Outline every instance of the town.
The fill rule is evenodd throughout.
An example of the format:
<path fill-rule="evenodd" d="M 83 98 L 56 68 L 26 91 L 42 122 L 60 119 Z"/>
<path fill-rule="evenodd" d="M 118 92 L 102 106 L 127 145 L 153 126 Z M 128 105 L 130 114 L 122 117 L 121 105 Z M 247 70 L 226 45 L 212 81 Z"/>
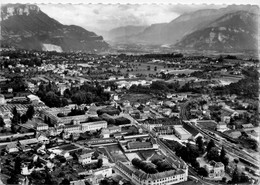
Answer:
<path fill-rule="evenodd" d="M 162 54 L 142 54 L 138 55 L 122 54 L 107 54 L 101 55 L 76 52 L 34 51 L 8 47 L 1 48 L 0 69 L 0 173 L 0 184 L 12 184 L 87 185 L 165 185 L 176 184 L 180 185 L 221 184 L 258 184 L 260 175 L 259 164 L 259 83 L 259 59 L 240 55 L 188 55 L 180 53 Z"/>

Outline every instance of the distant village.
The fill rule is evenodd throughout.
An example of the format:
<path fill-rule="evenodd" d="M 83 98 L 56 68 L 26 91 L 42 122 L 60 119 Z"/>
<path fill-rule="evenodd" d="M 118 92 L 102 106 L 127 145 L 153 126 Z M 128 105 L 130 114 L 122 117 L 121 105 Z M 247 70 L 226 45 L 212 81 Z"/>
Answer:
<path fill-rule="evenodd" d="M 211 184 L 258 184 L 260 175 L 259 166 L 259 97 L 258 93 L 259 85 L 259 63 L 257 59 L 229 55 L 225 56 L 188 56 L 178 53 L 169 54 L 119 55 L 102 55 L 79 53 L 64 53 L 31 51 L 2 48 L 0 59 L 0 174 L 0 184 L 28 184 L 89 185 L 130 185 Z"/>

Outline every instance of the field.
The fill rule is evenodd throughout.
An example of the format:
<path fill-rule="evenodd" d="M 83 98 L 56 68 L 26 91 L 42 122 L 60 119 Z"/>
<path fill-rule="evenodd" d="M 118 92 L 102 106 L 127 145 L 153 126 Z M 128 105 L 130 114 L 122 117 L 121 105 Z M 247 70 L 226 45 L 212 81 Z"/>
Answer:
<path fill-rule="evenodd" d="M 141 160 L 143 160 L 138 154 L 133 152 L 134 153 L 127 153 L 125 154 L 127 157 L 129 161 L 131 161 L 135 158 L 137 158 Z"/>
<path fill-rule="evenodd" d="M 138 94 L 132 93 L 128 93 L 124 95 L 120 98 L 123 100 L 127 100 L 131 102 L 130 103 L 138 102 L 143 103 L 144 103 L 151 99 L 152 97 L 151 95 L 145 94 Z"/>
<path fill-rule="evenodd" d="M 198 121 L 197 122 L 199 127 L 203 129 L 215 130 L 216 126 L 216 123 L 212 121 L 208 120 L 207 122 L 206 120 L 202 122 Z"/>
<path fill-rule="evenodd" d="M 61 146 L 60 145 L 59 149 L 66 151 L 74 150 L 80 148 L 74 145 L 70 144 L 69 145 Z"/>
<path fill-rule="evenodd" d="M 114 160 L 115 161 L 117 161 L 128 162 L 128 160 L 124 153 L 123 152 L 119 147 L 118 145 L 110 145 L 106 147 L 107 150 L 110 154 Z"/>
<path fill-rule="evenodd" d="M 128 73 L 136 75 L 139 74 L 144 74 L 149 76 L 149 74 L 155 75 L 156 73 L 160 73 L 162 70 L 170 72 L 172 74 L 177 74 L 181 73 L 188 74 L 193 72 L 197 70 L 186 69 L 182 70 L 177 69 L 173 67 L 164 67 L 164 65 L 163 64 L 149 63 L 130 63 L 130 65 L 135 65 L 135 67 L 132 67 L 133 71 L 130 69 L 129 73 L 127 70 L 127 68 L 123 69 L 122 69 L 114 67 L 109 68 L 109 69 L 118 71 L 116 70 L 121 69 L 119 70 L 123 73 Z M 148 69 L 150 65 L 150 70 L 148 70 Z M 156 71 L 155 69 L 156 67 Z"/>

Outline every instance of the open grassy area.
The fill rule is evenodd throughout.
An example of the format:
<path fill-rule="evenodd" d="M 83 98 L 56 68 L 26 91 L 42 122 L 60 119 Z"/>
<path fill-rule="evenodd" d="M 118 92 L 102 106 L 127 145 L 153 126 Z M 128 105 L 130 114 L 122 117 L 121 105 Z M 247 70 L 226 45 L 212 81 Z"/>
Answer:
<path fill-rule="evenodd" d="M 61 146 L 60 145 L 59 149 L 67 151 L 78 149 L 79 147 L 76 146 L 71 144 L 67 144 L 69 145 Z"/>
<path fill-rule="evenodd" d="M 206 120 L 202 121 L 197 121 L 199 127 L 203 129 L 214 130 L 215 130 L 216 126 L 216 123 L 210 120 L 206 121 Z"/>
<path fill-rule="evenodd" d="M 138 102 L 143 103 L 144 103 L 151 99 L 152 97 L 151 95 L 145 94 L 138 94 L 132 93 L 128 93 L 124 95 L 120 98 L 123 100 L 127 100 L 131 102 L 130 103 Z"/>
<path fill-rule="evenodd" d="M 114 161 L 117 161 L 118 160 L 122 162 L 128 162 L 128 160 L 124 153 L 123 152 L 118 145 L 110 145 L 106 147 L 108 152 L 109 152 L 112 157 L 113 157 Z"/>
<path fill-rule="evenodd" d="M 117 71 L 118 69 L 123 73 L 125 74 L 128 73 L 136 75 L 139 74 L 143 74 L 147 75 L 151 74 L 155 75 L 156 73 L 160 73 L 162 70 L 170 72 L 172 74 L 178 74 L 180 73 L 189 74 L 195 71 L 190 69 L 180 70 L 176 68 L 172 67 L 165 67 L 165 65 L 156 63 L 129 63 L 132 67 L 132 65 L 136 65 L 135 67 L 129 68 L 121 68 L 113 67 L 109 68 L 109 69 Z M 150 70 L 147 69 L 151 68 L 150 69 Z M 126 70 L 130 69 L 129 70 L 129 71 Z"/>

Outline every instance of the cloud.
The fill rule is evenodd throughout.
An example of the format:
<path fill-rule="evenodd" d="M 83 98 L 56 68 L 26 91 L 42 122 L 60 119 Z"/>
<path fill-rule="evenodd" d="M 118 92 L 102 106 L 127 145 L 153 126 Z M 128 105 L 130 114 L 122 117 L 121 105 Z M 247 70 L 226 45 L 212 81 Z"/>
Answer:
<path fill-rule="evenodd" d="M 200 9 L 211 8 L 218 8 L 221 6 L 209 5 L 177 5 L 149 4 L 137 5 L 139 4 L 132 5 L 112 4 L 108 5 L 96 4 L 39 4 L 40 9 L 51 17 L 55 19 L 63 24 L 70 25 L 74 24 L 82 27 L 91 31 L 100 30 L 106 31 L 112 29 L 116 27 L 130 25 L 149 25 L 157 23 L 161 23 L 170 22 L 181 14 L 193 11 Z"/>

